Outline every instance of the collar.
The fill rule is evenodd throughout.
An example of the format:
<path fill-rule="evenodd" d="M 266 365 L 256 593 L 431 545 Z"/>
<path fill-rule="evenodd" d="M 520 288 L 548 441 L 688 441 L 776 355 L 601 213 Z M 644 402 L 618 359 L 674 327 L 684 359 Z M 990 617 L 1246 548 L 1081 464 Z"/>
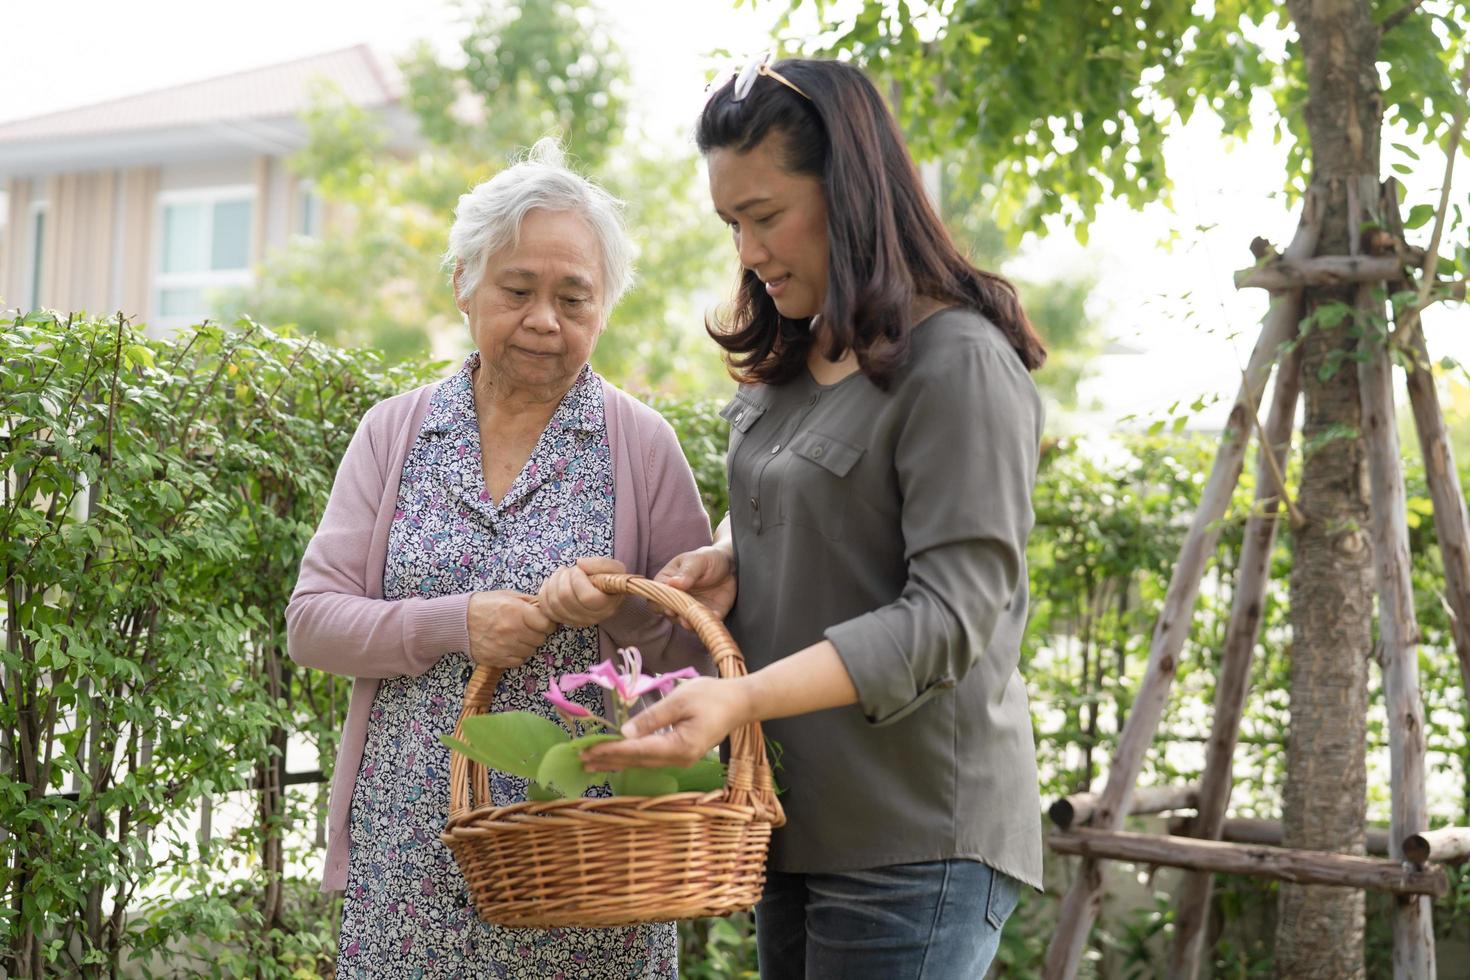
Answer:
<path fill-rule="evenodd" d="M 477 425 L 472 375 L 480 363 L 480 353 L 475 351 L 470 353 L 459 370 L 440 384 L 433 395 L 421 429 L 426 433 L 446 433 Z M 593 432 L 605 425 L 605 409 L 600 377 L 585 364 L 548 423 L 548 428 Z"/>

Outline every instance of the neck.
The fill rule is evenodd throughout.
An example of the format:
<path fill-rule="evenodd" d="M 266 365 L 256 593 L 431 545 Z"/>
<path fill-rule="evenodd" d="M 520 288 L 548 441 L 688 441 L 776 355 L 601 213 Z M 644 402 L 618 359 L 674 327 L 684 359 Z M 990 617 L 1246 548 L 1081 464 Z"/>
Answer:
<path fill-rule="evenodd" d="M 935 297 L 921 296 L 915 298 L 910 308 L 910 326 L 915 325 L 940 310 L 952 305 Z"/>
<path fill-rule="evenodd" d="M 482 360 L 471 377 L 477 413 L 483 418 L 488 414 L 503 418 L 508 417 L 545 422 L 549 420 L 569 390 L 572 384 L 531 387 L 513 385 Z"/>

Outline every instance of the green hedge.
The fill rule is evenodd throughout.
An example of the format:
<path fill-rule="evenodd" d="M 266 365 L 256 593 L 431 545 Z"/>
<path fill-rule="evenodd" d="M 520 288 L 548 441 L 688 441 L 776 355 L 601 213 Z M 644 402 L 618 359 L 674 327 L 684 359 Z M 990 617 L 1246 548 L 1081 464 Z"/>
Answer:
<path fill-rule="evenodd" d="M 347 699 L 344 680 L 296 668 L 284 655 L 282 610 L 348 439 L 369 404 L 445 373 L 445 365 L 387 368 L 375 354 L 338 350 L 246 322 L 196 328 L 169 340 L 147 339 L 126 322 L 37 313 L 0 330 L 0 553 L 4 574 L 4 683 L 0 687 L 0 887 L 7 973 L 19 977 L 114 974 L 129 960 L 141 974 L 308 976 L 331 970 L 338 906 L 314 891 L 325 785 L 281 786 L 287 736 L 312 744 L 329 770 Z M 1114 443 L 1105 459 L 1071 445 L 1048 445 L 1036 494 L 1037 526 L 1031 540 L 1032 618 L 1022 662 L 1033 702 L 1045 800 L 1099 779 L 1143 668 L 1151 630 L 1214 443 L 1159 434 Z M 1251 504 L 1248 477 L 1228 514 L 1146 778 L 1170 782 L 1190 778 L 1204 736 L 1242 526 Z M 1454 780 L 1458 795 L 1434 817 L 1463 824 L 1466 814 L 1466 709 L 1437 591 L 1441 577 L 1419 471 L 1408 475 L 1430 769 Z M 1278 543 L 1251 703 L 1237 757 L 1235 810 L 1276 815 L 1284 764 L 1289 533 Z M 724 427 L 712 402 L 655 401 L 679 434 L 712 517 L 724 513 Z M 755 976 L 748 916 L 683 925 L 684 974 L 697 980 Z M 1270 898 L 1269 887 L 1237 881 L 1220 888 L 1225 937 L 1216 953 L 1223 975 L 1244 976 L 1269 967 L 1269 937 L 1230 931 L 1239 909 Z M 1166 900 L 1096 930 L 1097 955 L 1146 975 L 1170 914 Z M 1050 932 L 1054 903 L 1029 898 L 1006 933 L 996 974 L 1034 976 Z M 246 828 L 201 847 L 188 826 L 204 798 L 245 800 L 253 812 Z M 1435 909 L 1442 935 L 1470 909 L 1470 876 L 1456 877 L 1455 891 Z M 1386 956 L 1387 937 L 1370 930 L 1370 963 Z M 1369 811 L 1386 816 L 1386 790 L 1378 786 Z M 1381 750 L 1387 733 L 1371 725 L 1372 749 Z"/>
<path fill-rule="evenodd" d="M 0 334 L 0 547 L 5 593 L 4 697 L 0 709 L 5 764 L 0 774 L 5 829 L 1 907 L 11 976 L 115 973 L 124 957 L 150 958 L 166 948 L 175 967 L 237 975 L 257 968 L 282 975 L 319 952 L 319 942 L 305 950 L 283 894 L 285 799 L 279 784 L 287 732 L 304 730 L 328 749 L 343 707 L 340 681 L 300 676 L 285 657 L 281 612 L 346 442 L 367 405 L 419 381 L 416 370 L 384 368 L 375 355 L 332 349 L 243 321 L 229 329 L 206 325 L 167 341 L 146 338 L 126 322 L 38 313 L 13 321 Z M 203 799 L 252 785 L 262 785 L 255 830 L 203 852 L 182 824 Z"/>

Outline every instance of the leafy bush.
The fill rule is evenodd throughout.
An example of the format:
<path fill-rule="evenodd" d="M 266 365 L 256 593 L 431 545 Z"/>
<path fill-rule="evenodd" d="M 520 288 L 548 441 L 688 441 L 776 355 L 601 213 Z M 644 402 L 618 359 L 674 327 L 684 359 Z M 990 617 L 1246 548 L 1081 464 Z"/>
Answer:
<path fill-rule="evenodd" d="M 343 699 L 339 681 L 297 676 L 285 656 L 281 615 L 303 550 L 355 422 L 370 403 L 418 382 L 417 370 L 383 370 L 376 357 L 280 335 L 245 320 L 228 330 L 209 324 L 167 341 L 147 338 L 126 322 L 34 314 L 16 320 L 0 335 L 0 558 L 4 569 L 5 693 L 0 709 L 5 764 L 0 776 L 6 834 L 1 855 L 7 966 L 11 976 L 116 973 L 122 955 L 147 958 L 187 927 L 235 946 L 266 975 L 289 972 L 278 957 L 284 919 L 284 752 L 288 732 L 303 731 L 331 749 Z M 186 817 L 207 797 L 258 786 L 254 831 L 205 854 L 188 833 Z M 233 875 L 200 874 L 230 865 L 227 847 L 248 856 Z"/>

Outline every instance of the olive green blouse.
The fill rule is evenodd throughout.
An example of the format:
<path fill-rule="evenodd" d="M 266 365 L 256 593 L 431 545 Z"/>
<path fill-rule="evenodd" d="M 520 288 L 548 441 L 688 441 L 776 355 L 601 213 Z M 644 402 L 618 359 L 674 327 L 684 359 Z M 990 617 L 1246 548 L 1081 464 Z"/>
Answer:
<path fill-rule="evenodd" d="M 826 638 L 834 644 L 858 691 L 859 704 L 766 723 L 765 732 L 781 747 L 777 777 L 789 823 L 772 838 L 771 867 L 784 872 L 828 872 L 955 858 L 976 859 L 1033 886 L 1041 886 L 1041 809 L 1026 690 L 1017 668 L 1028 597 L 1025 555 L 1042 422 L 1042 407 L 1028 372 L 999 329 L 973 311 L 950 309 L 932 315 L 914 329 L 909 360 L 884 392 L 859 372 L 824 387 L 805 372 L 785 385 L 744 385 L 721 413 L 731 426 L 728 466 L 731 526 L 738 567 L 738 597 L 727 622 L 753 670 Z"/>

